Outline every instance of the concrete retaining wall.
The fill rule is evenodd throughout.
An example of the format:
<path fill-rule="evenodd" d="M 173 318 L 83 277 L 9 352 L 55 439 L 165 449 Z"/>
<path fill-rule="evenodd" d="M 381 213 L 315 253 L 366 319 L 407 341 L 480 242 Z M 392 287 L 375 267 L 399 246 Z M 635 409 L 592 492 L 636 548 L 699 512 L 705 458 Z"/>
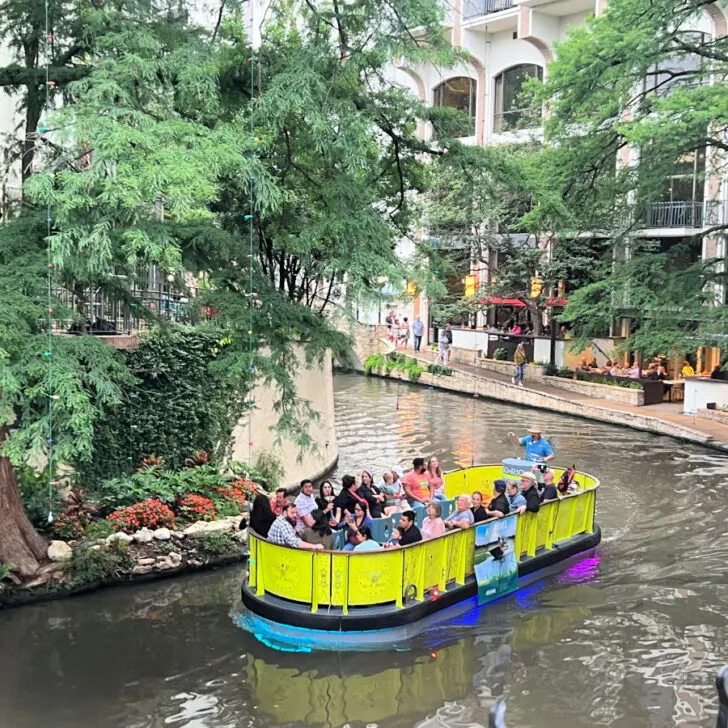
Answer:
<path fill-rule="evenodd" d="M 491 359 L 484 359 L 482 358 L 475 363 L 481 368 L 511 377 L 515 374 L 515 363 Z M 526 364 L 526 379 L 543 379 L 546 375 L 546 367 L 533 364 Z"/>
<path fill-rule="evenodd" d="M 307 369 L 301 366 L 296 377 L 296 391 L 299 399 L 308 400 L 315 411 L 319 413 L 320 420 L 309 424 L 309 433 L 315 449 L 300 453 L 294 444 L 285 439 L 278 440 L 280 434 L 277 429 L 278 415 L 273 409 L 276 398 L 275 389 L 260 385 L 255 389 L 254 399 L 256 406 L 252 413 L 252 459 L 255 464 L 258 455 L 264 452 L 272 452 L 281 462 L 284 469 L 282 484 L 287 487 L 299 484 L 301 479 L 321 477 L 337 463 L 338 451 L 335 428 L 332 361 L 330 356 L 325 356 L 323 361 Z M 248 416 L 240 420 L 233 433 L 233 459 L 248 461 Z M 305 361 L 302 353 L 298 361 Z"/>
<path fill-rule="evenodd" d="M 644 390 L 632 389 L 625 387 L 595 383 L 557 377 L 548 376 L 543 378 L 547 385 L 588 396 L 635 406 L 644 406 Z"/>

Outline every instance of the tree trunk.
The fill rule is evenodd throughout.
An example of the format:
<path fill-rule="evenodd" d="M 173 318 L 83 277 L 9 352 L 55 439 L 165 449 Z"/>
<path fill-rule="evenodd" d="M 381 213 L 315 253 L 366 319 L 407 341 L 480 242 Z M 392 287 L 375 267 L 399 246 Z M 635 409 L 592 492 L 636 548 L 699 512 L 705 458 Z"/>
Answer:
<path fill-rule="evenodd" d="M 30 576 L 36 573 L 41 561 L 46 559 L 47 543 L 36 531 L 25 513 L 14 469 L 7 457 L 0 456 L 0 563 L 11 564 L 14 570 L 25 576 Z M 0 428 L 0 449 L 7 438 L 7 428 Z"/>

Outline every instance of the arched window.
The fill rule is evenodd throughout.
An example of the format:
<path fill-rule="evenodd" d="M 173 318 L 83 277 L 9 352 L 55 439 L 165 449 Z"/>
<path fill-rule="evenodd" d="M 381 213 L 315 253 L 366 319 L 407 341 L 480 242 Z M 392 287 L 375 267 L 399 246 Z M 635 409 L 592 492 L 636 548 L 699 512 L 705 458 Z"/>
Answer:
<path fill-rule="evenodd" d="M 454 77 L 443 82 L 434 89 L 433 105 L 443 107 L 457 109 L 467 114 L 471 120 L 471 127 L 467 133 L 460 132 L 460 136 L 474 135 L 474 123 L 476 111 L 476 92 L 477 84 L 474 79 L 467 77 Z"/>
<path fill-rule="evenodd" d="M 521 98 L 524 83 L 530 78 L 537 78 L 541 80 L 543 76 L 543 68 L 534 64 L 520 64 L 507 69 L 497 76 L 495 80 L 495 104 L 494 125 L 495 131 L 504 131 L 517 128 L 527 109 L 523 107 L 523 102 Z"/>

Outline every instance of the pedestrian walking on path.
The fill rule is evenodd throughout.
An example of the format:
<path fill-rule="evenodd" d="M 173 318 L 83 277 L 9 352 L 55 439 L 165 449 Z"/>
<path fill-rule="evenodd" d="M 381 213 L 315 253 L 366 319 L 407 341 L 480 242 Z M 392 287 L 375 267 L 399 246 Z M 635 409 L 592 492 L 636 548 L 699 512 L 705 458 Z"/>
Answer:
<path fill-rule="evenodd" d="M 527 360 L 527 356 L 523 342 L 520 342 L 517 346 L 514 356 L 514 362 L 516 366 L 515 374 L 512 378 L 512 383 L 520 386 L 524 386 L 525 371 Z"/>
<path fill-rule="evenodd" d="M 419 353 L 420 349 L 424 330 L 424 324 L 418 315 L 412 325 L 412 330 L 414 338 L 414 351 Z"/>

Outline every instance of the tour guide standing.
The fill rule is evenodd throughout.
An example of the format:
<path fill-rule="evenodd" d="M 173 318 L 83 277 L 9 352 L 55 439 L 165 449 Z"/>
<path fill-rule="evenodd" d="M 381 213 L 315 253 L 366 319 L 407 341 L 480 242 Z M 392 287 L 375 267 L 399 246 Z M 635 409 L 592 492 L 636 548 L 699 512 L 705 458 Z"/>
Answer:
<path fill-rule="evenodd" d="M 519 439 L 513 431 L 508 433 L 509 438 L 519 440 L 519 444 L 526 447 L 526 452 L 525 459 L 534 462 L 548 462 L 554 458 L 555 454 L 550 444 L 542 436 L 541 428 L 537 426 L 532 426 L 528 429 L 530 434 L 520 438 Z"/>

